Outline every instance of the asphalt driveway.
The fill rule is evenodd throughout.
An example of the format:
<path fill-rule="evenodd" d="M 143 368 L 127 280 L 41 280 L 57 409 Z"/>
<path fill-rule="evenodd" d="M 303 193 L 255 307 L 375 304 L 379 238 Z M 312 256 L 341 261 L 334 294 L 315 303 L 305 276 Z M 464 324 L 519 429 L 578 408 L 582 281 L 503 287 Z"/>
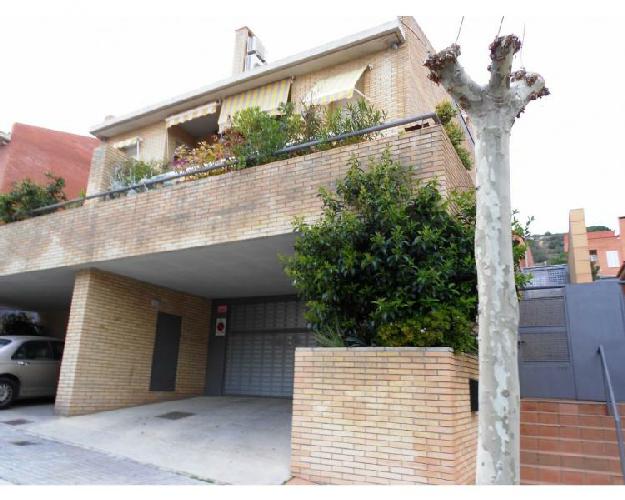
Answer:
<path fill-rule="evenodd" d="M 291 400 L 274 398 L 229 397 L 198 397 L 179 401 L 152 404 L 76 417 L 57 417 L 52 415 L 51 407 L 34 411 L 32 407 L 16 407 L 0 414 L 0 420 L 22 417 L 30 421 L 20 425 L 20 430 L 36 436 L 131 460 L 200 479 L 225 484 L 280 484 L 289 479 L 291 408 Z"/>

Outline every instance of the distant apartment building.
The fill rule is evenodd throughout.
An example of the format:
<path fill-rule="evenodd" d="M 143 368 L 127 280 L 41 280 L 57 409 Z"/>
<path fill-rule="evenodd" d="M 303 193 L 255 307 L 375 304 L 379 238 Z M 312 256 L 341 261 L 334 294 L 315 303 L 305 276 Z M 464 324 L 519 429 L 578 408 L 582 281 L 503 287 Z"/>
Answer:
<path fill-rule="evenodd" d="M 0 194 L 10 191 L 14 183 L 21 181 L 27 178 L 42 185 L 47 182 L 46 173 L 49 172 L 65 180 L 65 194 L 71 198 L 76 197 L 86 189 L 90 168 L 91 158 L 95 149 L 100 143 L 98 139 L 15 122 L 10 133 L 0 133 Z"/>
<path fill-rule="evenodd" d="M 564 235 L 564 251 L 574 256 L 587 279 L 591 263 L 599 267 L 598 278 L 613 278 L 617 276 L 625 258 L 625 215 L 618 218 L 619 234 L 612 230 L 594 231 L 587 231 L 584 221 L 584 209 L 571 210 L 571 230 Z M 569 257 L 569 265 L 571 262 L 571 257 Z M 574 242 L 571 248 L 571 241 Z"/>

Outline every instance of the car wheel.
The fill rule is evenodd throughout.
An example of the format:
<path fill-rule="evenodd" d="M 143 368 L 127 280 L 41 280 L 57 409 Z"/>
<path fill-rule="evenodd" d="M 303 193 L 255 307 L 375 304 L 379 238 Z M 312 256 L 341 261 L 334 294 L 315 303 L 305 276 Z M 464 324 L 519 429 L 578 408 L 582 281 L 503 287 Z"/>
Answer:
<path fill-rule="evenodd" d="M 13 402 L 17 395 L 17 384 L 12 380 L 5 378 L 0 378 L 0 410 L 8 408 Z"/>

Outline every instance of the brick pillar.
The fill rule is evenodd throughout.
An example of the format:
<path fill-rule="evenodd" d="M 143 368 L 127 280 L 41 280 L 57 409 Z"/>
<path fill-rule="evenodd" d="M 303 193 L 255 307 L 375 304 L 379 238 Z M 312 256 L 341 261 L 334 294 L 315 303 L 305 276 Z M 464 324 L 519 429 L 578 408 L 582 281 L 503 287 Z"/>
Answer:
<path fill-rule="evenodd" d="M 590 258 L 585 221 L 584 209 L 572 209 L 569 214 L 569 238 L 568 261 L 570 281 L 575 284 L 592 282 L 592 276 L 590 264 Z"/>
<path fill-rule="evenodd" d="M 204 390 L 210 315 L 210 301 L 198 297 L 137 281 L 126 277 L 91 269 L 77 272 L 55 407 L 57 413 L 63 415 L 76 415 L 166 400 L 202 395 Z M 175 391 L 150 391 L 151 369 L 158 311 L 182 316 L 182 329 L 179 350 Z"/>
<path fill-rule="evenodd" d="M 94 150 L 91 162 L 90 171 L 87 187 L 86 194 L 91 195 L 109 190 L 114 167 L 129 158 L 123 152 L 107 144 L 103 144 Z M 96 202 L 101 201 L 100 198 L 86 201 L 86 205 Z"/>

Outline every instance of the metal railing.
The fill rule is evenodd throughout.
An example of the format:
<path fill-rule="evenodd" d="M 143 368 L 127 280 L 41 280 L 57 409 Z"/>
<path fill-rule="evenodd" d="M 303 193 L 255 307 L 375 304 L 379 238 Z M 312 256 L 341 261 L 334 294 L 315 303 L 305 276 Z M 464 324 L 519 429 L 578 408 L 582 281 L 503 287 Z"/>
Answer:
<path fill-rule="evenodd" d="M 238 161 L 229 159 L 219 161 L 207 166 L 191 169 L 175 174 L 147 180 L 121 188 L 101 192 L 37 208 L 28 212 L 30 216 L 38 215 L 73 205 L 81 204 L 88 200 L 110 197 L 119 194 L 126 193 L 130 191 L 145 190 L 154 185 L 167 183 L 180 178 L 195 176 L 235 165 Z M 435 112 L 407 118 L 389 121 L 381 124 L 356 131 L 349 132 L 329 137 L 288 146 L 271 154 L 277 158 L 281 155 L 293 153 L 317 146 L 340 141 L 355 137 L 362 136 L 396 127 L 428 120 L 432 120 L 437 124 L 441 123 Z M 246 158 L 246 162 L 253 162 L 256 156 Z"/>
<path fill-rule="evenodd" d="M 601 361 L 606 392 L 606 402 L 610 414 L 614 419 L 617 443 L 618 445 L 621 470 L 624 481 L 625 479 L 625 446 L 620 415 L 613 388 L 603 345 L 599 345 L 598 351 Z"/>

